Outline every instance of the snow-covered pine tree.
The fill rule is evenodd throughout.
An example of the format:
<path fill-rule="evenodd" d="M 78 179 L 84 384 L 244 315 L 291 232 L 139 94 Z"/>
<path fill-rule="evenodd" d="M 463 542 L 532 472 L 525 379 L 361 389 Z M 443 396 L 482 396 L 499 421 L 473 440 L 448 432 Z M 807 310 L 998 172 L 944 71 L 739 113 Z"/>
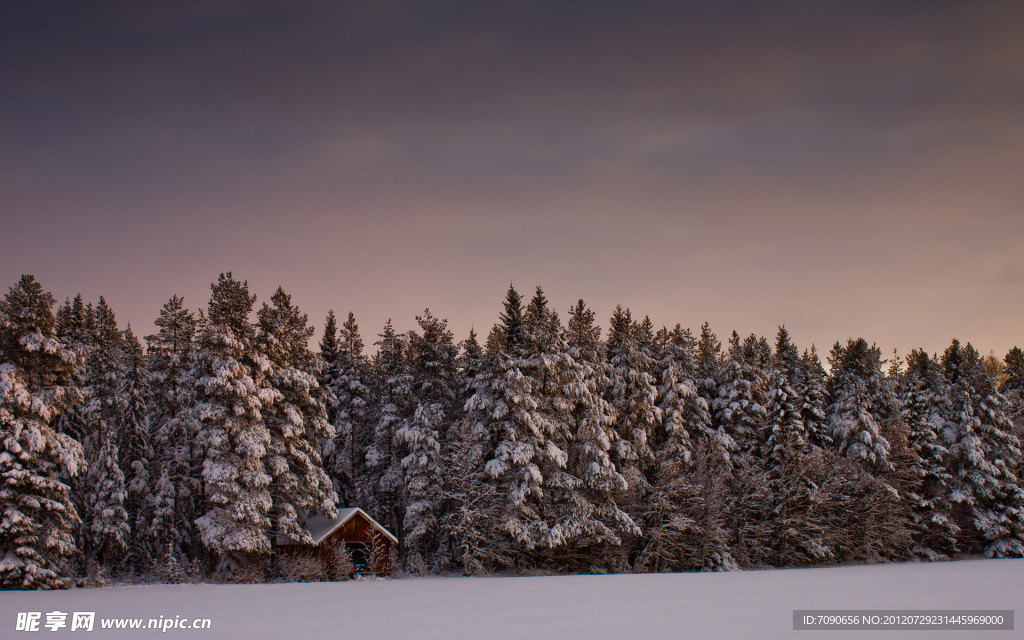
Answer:
<path fill-rule="evenodd" d="M 476 331 L 472 327 L 469 336 L 459 346 L 460 354 L 457 360 L 457 365 L 459 377 L 459 407 L 461 408 L 473 393 L 473 382 L 486 366 L 486 362 L 484 350 L 479 343 Z"/>
<path fill-rule="evenodd" d="M 830 446 L 833 441 L 828 432 L 826 409 L 827 388 L 826 384 L 827 374 L 821 362 L 814 345 L 810 349 L 804 351 L 797 369 L 794 390 L 800 395 L 800 415 L 809 442 L 823 448 Z"/>
<path fill-rule="evenodd" d="M 645 484 L 645 474 L 651 474 L 654 466 L 654 453 L 650 446 L 654 433 L 662 421 L 661 409 L 657 405 L 658 392 L 655 378 L 648 372 L 654 368 L 654 360 L 641 344 L 648 339 L 642 326 L 634 322 L 629 311 L 617 306 L 611 318 L 606 348 L 607 360 L 610 365 L 607 398 L 617 414 L 615 428 L 619 436 L 613 448 L 613 460 L 618 468 L 626 477 L 630 485 L 635 488 Z"/>
<path fill-rule="evenodd" d="M 1024 438 L 1024 352 L 1019 347 L 1015 347 L 1009 351 L 1004 359 L 1004 379 L 1000 387 L 1000 392 L 1005 395 L 1008 401 L 1006 413 L 1015 426 L 1015 435 L 1020 439 Z"/>
<path fill-rule="evenodd" d="M 718 379 L 724 366 L 724 357 L 721 343 L 710 329 L 709 325 L 706 321 L 701 328 L 701 335 L 698 341 L 697 360 L 697 375 L 698 393 L 705 401 L 712 416 L 711 428 L 703 435 L 707 438 L 713 438 L 718 441 L 718 445 L 708 447 L 708 451 L 721 454 L 728 457 L 730 452 L 735 450 L 737 445 L 731 434 L 714 420 L 714 407 L 718 397 Z"/>
<path fill-rule="evenodd" d="M 799 351 L 792 342 L 784 326 L 780 326 L 777 335 L 775 352 L 768 370 L 766 385 L 766 418 L 760 439 L 764 444 L 762 448 L 764 455 L 777 465 L 781 463 L 785 455 L 804 456 L 810 443 L 802 419 L 803 399 L 795 387 L 807 379 L 803 372 Z"/>
<path fill-rule="evenodd" d="M 639 535 L 640 531 L 631 517 L 616 504 L 615 492 L 626 490 L 628 485 L 611 460 L 610 453 L 616 438 L 614 409 L 603 397 L 602 391 L 609 386 L 608 372 L 609 366 L 603 361 L 599 327 L 594 324 L 595 314 L 580 300 L 570 309 L 565 341 L 569 358 L 564 360 L 566 379 L 560 391 L 568 399 L 571 438 L 568 447 L 567 472 L 579 482 L 563 488 L 556 496 L 558 519 L 555 527 L 578 559 L 574 561 L 579 569 L 590 570 L 604 565 L 598 545 L 620 545 L 624 535 Z"/>
<path fill-rule="evenodd" d="M 378 351 L 373 361 L 374 376 L 375 414 L 376 422 L 372 441 L 368 447 L 366 455 L 368 503 L 373 516 L 388 524 L 390 530 L 397 532 L 402 548 L 404 506 L 401 500 L 404 487 L 404 474 L 401 467 L 402 452 L 396 439 L 396 433 L 405 419 L 410 416 L 414 408 L 413 392 L 405 340 L 395 332 L 389 318 L 379 338 Z"/>
<path fill-rule="evenodd" d="M 712 432 L 710 408 L 705 400 L 699 393 L 698 373 L 696 360 L 697 344 L 688 329 L 684 330 L 678 323 L 671 331 L 662 330 L 663 336 L 659 341 L 662 345 L 658 365 L 660 371 L 658 391 L 658 406 L 663 416 L 663 440 L 657 454 L 661 466 L 679 464 L 686 467 L 692 463 L 697 438 L 706 437 Z"/>
<path fill-rule="evenodd" d="M 197 558 L 200 541 L 194 524 L 199 500 L 203 493 L 202 472 L 203 452 L 196 442 L 199 426 L 192 409 L 195 401 L 194 362 L 197 322 L 192 312 L 185 308 L 183 298 L 174 295 L 162 308 L 154 323 L 158 328 L 157 333 L 146 337 L 149 362 L 148 384 L 151 400 L 149 417 L 154 459 L 152 470 L 151 519 L 148 528 L 152 537 L 152 547 L 158 555 L 169 554 L 179 566 L 183 558 Z"/>
<path fill-rule="evenodd" d="M 56 322 L 52 310 L 55 300 L 32 276 L 24 275 L 0 302 L 0 484 L 0 584 L 5 588 L 34 589 L 69 588 L 65 562 L 78 553 L 74 537 L 80 521 L 65 480 L 76 476 L 85 466 L 81 445 L 69 435 L 56 431 L 52 426 L 63 411 L 82 400 L 82 393 L 70 383 L 81 355 L 56 335 Z"/>
<path fill-rule="evenodd" d="M 1024 557 L 1024 491 L 1020 487 L 1017 474 L 1021 459 L 1020 442 L 1012 433 L 1012 426 L 1003 409 L 1005 399 L 996 387 L 996 381 L 982 371 L 980 354 L 969 344 L 963 347 L 955 340 L 943 355 L 942 362 L 947 381 L 952 385 L 950 394 L 952 409 L 943 436 L 953 441 L 949 448 L 949 470 L 953 476 L 951 501 L 961 506 L 959 523 L 965 531 L 968 545 L 979 543 L 984 545 L 984 553 L 990 557 Z M 970 540 L 971 529 L 976 530 L 979 540 Z M 968 519 L 973 528 L 965 526 L 964 519 Z"/>
<path fill-rule="evenodd" d="M 131 531 L 128 520 L 128 515 L 124 507 L 127 491 L 124 475 L 119 465 L 119 453 L 115 438 L 116 433 L 103 430 L 96 434 L 93 446 L 100 446 L 89 466 L 86 499 L 90 513 L 86 534 L 90 542 L 90 554 L 99 566 L 106 570 L 113 570 L 116 563 L 127 550 Z"/>
<path fill-rule="evenodd" d="M 127 494 L 126 480 L 120 465 L 119 441 L 124 421 L 125 398 L 122 392 L 125 370 L 124 357 L 124 335 L 118 328 L 114 312 L 101 296 L 95 309 L 94 346 L 88 357 L 87 418 L 87 432 L 84 443 L 86 460 L 89 466 L 85 484 L 86 524 L 85 528 L 86 556 L 106 569 L 112 569 L 127 549 L 130 527 L 124 505 Z"/>
<path fill-rule="evenodd" d="M 123 416 L 119 438 L 120 466 L 126 474 L 127 497 L 124 504 L 131 530 L 131 536 L 127 561 L 135 571 L 144 571 L 151 566 L 153 558 L 151 523 L 151 509 L 154 497 L 151 474 L 153 457 L 148 420 L 148 365 L 140 343 L 129 325 L 124 334 L 124 374 L 120 391 L 123 399 Z"/>
<path fill-rule="evenodd" d="M 195 520 L 202 543 L 219 558 L 217 574 L 229 579 L 253 556 L 267 554 L 271 551 L 268 533 L 272 526 L 270 515 L 274 500 L 269 488 L 273 479 L 263 465 L 272 438 L 262 415 L 279 398 L 262 382 L 271 364 L 254 350 L 255 332 L 249 318 L 256 297 L 249 294 L 247 282 L 239 282 L 228 272 L 211 285 L 211 297 L 199 340 L 193 374 L 197 387 L 193 411 L 199 426 L 198 440 L 205 453 L 203 465 L 204 492 L 203 515 Z"/>
<path fill-rule="evenodd" d="M 953 522 L 948 496 L 951 477 L 945 466 L 946 448 L 940 443 L 939 434 L 943 427 L 947 398 L 946 386 L 939 364 L 922 350 L 913 349 L 906 359 L 906 370 L 900 378 L 898 391 L 902 408 L 901 417 L 907 429 L 906 459 L 899 462 L 897 471 L 908 477 L 909 483 L 904 489 L 911 502 L 911 523 L 916 545 L 915 553 L 927 559 L 940 560 L 949 558 L 955 553 L 959 529 Z"/>
<path fill-rule="evenodd" d="M 568 426 L 550 422 L 551 405 L 543 401 L 541 389 L 557 389 L 563 378 L 556 371 L 561 362 L 553 353 L 550 311 L 546 309 L 546 302 L 534 304 L 532 312 L 524 315 L 519 294 L 511 286 L 505 300 L 500 329 L 491 335 L 505 338 L 502 347 L 490 349 L 493 364 L 490 371 L 480 376 L 475 384 L 476 393 L 466 404 L 466 410 L 485 416 L 485 441 L 495 447 L 486 454 L 485 471 L 499 486 L 505 500 L 499 527 L 512 539 L 519 553 L 529 552 L 553 543 L 547 515 L 545 485 L 552 481 L 572 481 L 563 470 L 566 460 L 566 448 L 560 447 L 558 438 L 548 447 L 547 437 Z M 552 474 L 560 472 L 557 480 Z"/>
<path fill-rule="evenodd" d="M 479 386 L 489 399 L 499 361 L 503 358 L 505 340 L 499 326 L 495 325 L 488 336 L 486 350 L 480 348 L 473 331 L 464 343 L 460 365 L 465 381 L 460 400 L 462 415 L 449 429 L 447 449 L 442 451 L 445 457 L 444 496 L 447 507 L 440 523 L 441 539 L 447 543 L 450 550 L 439 554 L 442 560 L 447 555 L 467 575 L 480 575 L 512 564 L 510 541 L 499 527 L 507 500 L 496 482 L 485 471 L 486 462 L 491 458 L 496 445 L 491 439 L 487 429 L 491 418 L 487 411 L 469 408 Z"/>
<path fill-rule="evenodd" d="M 348 318 L 331 345 L 325 332 L 325 342 L 321 344 L 321 356 L 327 358 L 333 350 L 333 360 L 327 363 L 330 374 L 329 389 L 333 398 L 327 414 L 332 417 L 335 434 L 333 439 L 324 442 L 324 454 L 325 466 L 334 481 L 340 504 L 347 507 L 363 504 L 366 498 L 362 495 L 361 481 L 365 474 L 366 447 L 373 438 L 370 410 L 372 401 L 371 390 L 372 381 L 367 360 L 363 353 L 363 344 L 353 312 L 349 312 Z M 329 314 L 327 322 L 333 322 L 333 314 Z"/>
<path fill-rule="evenodd" d="M 315 376 L 316 359 L 307 344 L 315 329 L 307 326 L 308 316 L 291 303 L 291 297 L 279 287 L 257 313 L 257 362 L 261 371 L 262 395 L 271 400 L 269 406 L 265 403 L 262 414 L 269 437 L 263 462 L 264 469 L 271 477 L 268 488 L 273 501 L 268 514 L 272 534 L 298 542 L 312 541 L 305 527 L 306 514 L 317 513 L 330 518 L 336 517 L 337 496 L 322 465 L 321 442 L 334 436 L 334 429 L 328 422 L 321 390 Z"/>
<path fill-rule="evenodd" d="M 338 330 L 336 317 L 332 309 L 328 311 L 321 340 L 319 344 L 320 350 L 321 368 L 318 374 L 318 380 L 322 388 L 329 388 L 337 375 L 336 362 L 339 348 L 337 334 Z M 333 408 L 328 407 L 328 418 L 333 423 L 334 415 Z"/>
<path fill-rule="evenodd" d="M 413 572 L 425 573 L 431 564 L 447 564 L 447 558 L 436 558 L 439 548 L 448 547 L 439 538 L 439 521 L 442 516 L 442 484 L 444 473 L 442 451 L 444 436 L 452 419 L 459 391 L 456 364 L 457 349 L 446 320 L 435 318 L 428 309 L 416 319 L 423 333 L 410 332 L 411 368 L 413 395 L 416 403 L 413 415 L 405 420 L 395 435 L 405 454 L 401 461 L 404 478 L 404 502 L 406 506 L 403 522 L 406 566 Z"/>
<path fill-rule="evenodd" d="M 728 436 L 732 443 L 731 453 L 747 456 L 754 453 L 760 443 L 758 438 L 767 416 L 765 394 L 765 376 L 763 368 L 770 356 L 764 353 L 764 347 L 753 333 L 741 343 L 738 335 L 734 330 L 730 343 L 730 349 L 719 372 L 717 381 L 718 395 L 712 404 L 714 425 Z"/>
<path fill-rule="evenodd" d="M 852 459 L 861 460 L 871 468 L 881 471 L 891 470 L 888 455 L 889 444 L 880 431 L 882 422 L 891 415 L 890 411 L 896 403 L 895 395 L 881 369 L 880 350 L 874 346 L 869 346 L 863 338 L 855 340 L 850 339 L 845 347 L 836 342 L 830 357 L 832 372 L 830 380 L 832 402 L 827 411 L 830 433 L 840 454 Z"/>

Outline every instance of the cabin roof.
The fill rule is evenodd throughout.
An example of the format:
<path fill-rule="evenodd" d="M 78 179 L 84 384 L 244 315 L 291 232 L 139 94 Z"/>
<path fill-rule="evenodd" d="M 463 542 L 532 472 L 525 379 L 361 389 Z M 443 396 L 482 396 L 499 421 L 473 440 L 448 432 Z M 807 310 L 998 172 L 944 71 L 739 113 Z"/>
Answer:
<path fill-rule="evenodd" d="M 360 508 L 337 509 L 337 516 L 334 520 L 318 514 L 307 517 L 306 528 L 313 540 L 313 544 L 317 545 L 341 527 L 358 513 L 368 520 L 375 528 L 397 545 L 398 539 Z M 283 545 L 294 544 L 290 539 L 278 536 L 277 545 Z"/>

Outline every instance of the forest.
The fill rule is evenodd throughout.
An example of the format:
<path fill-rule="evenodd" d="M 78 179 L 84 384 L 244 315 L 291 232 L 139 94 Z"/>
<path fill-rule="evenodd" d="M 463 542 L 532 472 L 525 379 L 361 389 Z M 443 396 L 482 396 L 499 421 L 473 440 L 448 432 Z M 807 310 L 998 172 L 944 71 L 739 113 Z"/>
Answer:
<path fill-rule="evenodd" d="M 388 320 L 368 350 L 352 312 L 342 321 L 328 313 L 319 345 L 311 345 L 315 328 L 281 288 L 258 308 L 248 286 L 228 272 L 213 282 L 207 308 L 192 311 L 175 295 L 158 311 L 151 336 L 121 328 L 105 299 L 56 301 L 33 276 L 22 276 L 0 302 L 0 504 L 0 586 L 11 589 L 50 589 L 128 581 L 275 581 L 283 572 L 271 540 L 310 541 L 304 520 L 314 513 L 333 517 L 337 508 L 359 506 L 398 537 L 397 566 L 408 574 L 518 574 L 711 571 L 1024 555 L 1024 496 L 1020 442 L 1024 432 L 1024 352 L 1015 347 L 1000 359 L 954 339 L 940 355 L 918 350 L 887 357 L 862 337 L 835 343 L 823 364 L 815 346 L 800 351 L 783 325 L 774 338 L 733 333 L 720 340 L 706 323 L 695 333 L 681 326 L 661 327 L 618 306 L 604 331 L 582 299 L 561 319 L 539 286 L 529 300 L 510 286 L 498 320 L 483 338 L 472 331 L 461 343 L 429 309 L 416 318 L 418 329 L 399 334 Z"/>

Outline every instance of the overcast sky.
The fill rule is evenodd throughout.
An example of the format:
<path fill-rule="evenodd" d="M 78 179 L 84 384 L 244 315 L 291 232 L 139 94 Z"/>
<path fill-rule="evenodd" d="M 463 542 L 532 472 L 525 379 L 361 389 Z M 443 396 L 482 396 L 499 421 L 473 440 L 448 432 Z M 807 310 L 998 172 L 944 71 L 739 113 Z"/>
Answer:
<path fill-rule="evenodd" d="M 1024 342 L 1024 6 L 1015 2 L 504 2 L 177 2 L 0 2 L 0 290 L 30 272 L 61 300 L 80 291 L 89 301 L 104 295 L 122 322 L 145 336 L 164 301 L 178 293 L 192 309 L 207 305 L 210 283 L 230 269 L 264 302 L 280 284 L 319 328 L 328 309 L 354 313 L 368 345 L 390 316 L 402 331 L 428 306 L 463 339 L 472 325 L 486 335 L 511 281 L 527 297 L 540 284 L 561 315 L 581 296 L 605 326 L 616 303 L 668 324 L 770 335 L 784 322 L 801 348 L 862 336 L 884 349 L 941 351 L 954 336 L 998 355 Z"/>

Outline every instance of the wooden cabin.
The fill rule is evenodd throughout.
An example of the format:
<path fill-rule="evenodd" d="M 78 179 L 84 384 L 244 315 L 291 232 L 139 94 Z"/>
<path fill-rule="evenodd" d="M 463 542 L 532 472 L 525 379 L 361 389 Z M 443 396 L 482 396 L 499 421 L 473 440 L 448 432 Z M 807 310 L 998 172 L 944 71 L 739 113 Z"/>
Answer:
<path fill-rule="evenodd" d="M 351 556 L 353 564 L 358 573 L 375 573 L 382 576 L 390 574 L 393 569 L 392 564 L 393 550 L 397 551 L 397 538 L 360 508 L 338 509 L 336 518 L 330 519 L 320 515 L 307 517 L 306 528 L 313 540 L 312 550 L 309 545 L 292 542 L 289 538 L 277 537 L 275 543 L 278 553 L 287 555 L 312 551 L 325 563 L 334 578 L 335 574 L 333 547 L 338 544 L 343 544 Z"/>

